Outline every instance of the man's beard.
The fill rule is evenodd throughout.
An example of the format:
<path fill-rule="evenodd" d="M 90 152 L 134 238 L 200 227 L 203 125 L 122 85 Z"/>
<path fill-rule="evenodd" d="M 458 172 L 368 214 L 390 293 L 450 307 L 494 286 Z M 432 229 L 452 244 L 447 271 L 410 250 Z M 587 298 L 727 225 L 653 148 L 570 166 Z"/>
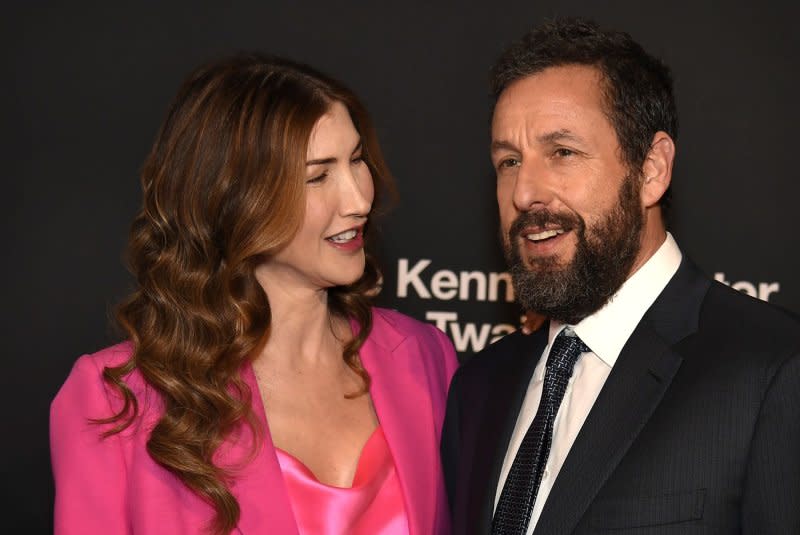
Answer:
<path fill-rule="evenodd" d="M 512 223 L 507 240 L 503 240 L 506 259 L 508 263 L 517 300 L 525 310 L 531 310 L 568 324 L 575 324 L 601 308 L 626 280 L 639 251 L 644 217 L 639 203 L 641 185 L 638 176 L 628 175 L 624 179 L 619 192 L 617 205 L 607 213 L 603 219 L 587 229 L 584 219 L 574 212 L 553 213 L 547 210 L 523 213 Z M 574 257 L 568 265 L 560 267 L 557 257 L 532 258 L 526 261 L 521 254 L 521 234 L 525 228 L 533 226 L 544 228 L 547 224 L 560 226 L 565 231 L 574 230 L 577 240 Z"/>

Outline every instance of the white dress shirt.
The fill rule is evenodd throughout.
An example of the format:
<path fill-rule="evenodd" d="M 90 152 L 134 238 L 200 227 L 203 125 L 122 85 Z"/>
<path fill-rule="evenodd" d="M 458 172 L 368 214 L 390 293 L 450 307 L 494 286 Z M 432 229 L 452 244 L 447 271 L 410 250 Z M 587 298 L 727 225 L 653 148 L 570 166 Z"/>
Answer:
<path fill-rule="evenodd" d="M 554 321 L 550 323 L 548 344 L 540 358 L 531 379 L 506 452 L 495 496 L 495 510 L 510 469 L 522 441 L 537 412 L 541 396 L 547 358 L 555 337 L 564 327 L 570 327 L 592 351 L 579 355 L 554 422 L 552 443 L 526 535 L 532 534 L 554 482 L 575 439 L 613 367 L 623 347 L 643 316 L 678 269 L 682 255 L 671 234 L 667 233 L 666 239 L 654 255 L 629 278 L 602 308 L 573 326 Z"/>

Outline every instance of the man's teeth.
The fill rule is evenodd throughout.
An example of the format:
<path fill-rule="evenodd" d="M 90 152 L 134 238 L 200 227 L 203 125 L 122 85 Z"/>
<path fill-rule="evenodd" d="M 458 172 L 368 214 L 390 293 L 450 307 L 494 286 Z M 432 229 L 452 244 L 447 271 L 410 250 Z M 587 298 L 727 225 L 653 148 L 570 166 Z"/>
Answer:
<path fill-rule="evenodd" d="M 555 229 L 553 230 L 547 230 L 537 233 L 532 233 L 525 236 L 528 240 L 534 241 L 538 241 L 550 238 L 564 233 L 564 229 Z"/>
<path fill-rule="evenodd" d="M 351 230 L 345 231 L 329 238 L 332 241 L 339 243 L 345 242 L 351 240 L 357 236 L 357 230 Z"/>

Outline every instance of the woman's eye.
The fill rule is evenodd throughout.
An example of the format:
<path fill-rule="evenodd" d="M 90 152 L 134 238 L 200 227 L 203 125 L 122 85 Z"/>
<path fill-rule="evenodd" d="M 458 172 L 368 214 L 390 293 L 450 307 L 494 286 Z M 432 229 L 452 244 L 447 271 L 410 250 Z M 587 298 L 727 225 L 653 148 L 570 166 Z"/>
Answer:
<path fill-rule="evenodd" d="M 320 175 L 307 179 L 306 183 L 309 184 L 321 183 L 328 176 L 327 172 Z"/>
<path fill-rule="evenodd" d="M 363 162 L 364 160 L 363 155 L 359 155 L 352 158 L 351 161 L 352 164 L 358 164 Z"/>

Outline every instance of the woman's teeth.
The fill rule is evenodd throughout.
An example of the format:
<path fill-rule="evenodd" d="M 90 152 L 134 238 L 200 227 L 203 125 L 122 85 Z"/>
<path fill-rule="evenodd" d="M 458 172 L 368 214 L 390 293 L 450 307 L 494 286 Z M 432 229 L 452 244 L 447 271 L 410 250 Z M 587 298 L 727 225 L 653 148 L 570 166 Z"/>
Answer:
<path fill-rule="evenodd" d="M 356 237 L 358 233 L 357 230 L 351 229 L 338 234 L 333 236 L 328 239 L 334 242 L 341 243 L 351 240 Z"/>

